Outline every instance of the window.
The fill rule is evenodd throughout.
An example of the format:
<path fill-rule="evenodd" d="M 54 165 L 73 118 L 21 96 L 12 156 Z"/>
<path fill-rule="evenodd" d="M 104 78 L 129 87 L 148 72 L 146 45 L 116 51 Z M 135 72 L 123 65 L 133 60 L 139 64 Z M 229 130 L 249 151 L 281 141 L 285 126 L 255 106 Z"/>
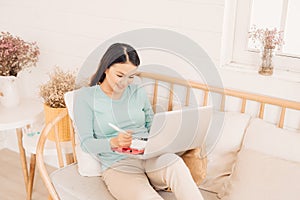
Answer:
<path fill-rule="evenodd" d="M 259 51 L 251 46 L 251 43 L 248 38 L 248 32 L 253 24 L 260 28 L 276 28 L 284 31 L 284 39 L 285 43 L 282 49 L 276 53 L 276 55 L 273 60 L 275 67 L 279 69 L 297 72 L 300 72 L 300 26 L 298 25 L 300 17 L 300 0 L 237 0 L 235 2 L 235 11 L 236 13 L 235 18 L 233 43 L 231 63 L 236 63 L 254 67 L 255 66 L 259 65 L 260 61 Z"/>

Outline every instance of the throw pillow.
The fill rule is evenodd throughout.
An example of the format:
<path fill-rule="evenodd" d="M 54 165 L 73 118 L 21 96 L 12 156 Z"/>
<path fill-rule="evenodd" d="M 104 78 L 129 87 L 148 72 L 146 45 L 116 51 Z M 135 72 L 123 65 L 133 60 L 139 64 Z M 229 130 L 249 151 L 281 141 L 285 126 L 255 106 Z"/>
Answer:
<path fill-rule="evenodd" d="M 195 148 L 197 149 L 192 149 L 187 151 L 182 155 L 181 156 L 185 163 L 189 169 L 193 178 L 198 187 L 200 185 L 205 178 L 206 176 L 207 162 L 207 158 L 201 156 L 201 149 L 199 148 Z"/>
<path fill-rule="evenodd" d="M 242 149 L 238 156 L 234 171 L 230 179 L 225 185 L 224 192 L 219 194 L 218 196 L 225 200 L 230 200 L 241 199 L 245 200 L 250 199 L 276 199 L 299 199 L 300 193 L 300 185 L 297 183 L 300 178 L 300 136 L 299 132 L 295 132 L 282 129 L 273 124 L 267 122 L 261 119 L 256 118 L 251 121 L 244 138 Z"/>
<path fill-rule="evenodd" d="M 78 143 L 75 148 L 76 154 L 77 159 L 78 171 L 81 176 L 86 176 L 90 177 L 95 176 L 101 176 L 102 174 L 101 163 L 94 157 L 90 154 L 83 151 Z"/>
<path fill-rule="evenodd" d="M 229 181 L 225 184 L 224 195 L 218 195 L 223 200 L 264 200 L 268 199 L 275 200 L 280 200 L 284 199 L 295 200 L 299 199 L 300 195 L 300 186 L 299 182 L 300 178 L 300 162 L 291 161 L 272 156 L 250 149 L 242 149 L 239 154 L 234 170 Z"/>
<path fill-rule="evenodd" d="M 200 186 L 200 188 L 211 192 L 217 193 L 222 191 L 223 185 L 229 177 L 232 172 L 232 167 L 235 161 L 237 156 L 237 152 L 240 150 L 245 131 L 247 127 L 250 120 L 250 115 L 233 112 L 221 112 L 215 111 L 213 118 L 222 120 L 223 124 L 222 130 L 217 133 L 213 132 L 212 134 L 219 138 L 214 139 L 215 144 L 213 149 L 207 149 L 207 171 L 206 178 Z M 212 145 L 206 145 L 211 147 Z"/>
<path fill-rule="evenodd" d="M 247 148 L 261 152 L 270 155 L 284 159 L 292 161 L 300 162 L 300 133 L 295 131 L 287 130 L 279 128 L 275 125 L 258 118 L 254 118 L 256 119 L 251 120 L 249 127 L 247 129 L 243 143 L 243 148 Z"/>

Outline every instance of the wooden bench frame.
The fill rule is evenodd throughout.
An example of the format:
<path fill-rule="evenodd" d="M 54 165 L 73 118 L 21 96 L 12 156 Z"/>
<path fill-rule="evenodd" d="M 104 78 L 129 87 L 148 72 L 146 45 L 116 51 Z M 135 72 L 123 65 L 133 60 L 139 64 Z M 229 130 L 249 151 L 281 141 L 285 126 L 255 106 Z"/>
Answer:
<path fill-rule="evenodd" d="M 240 110 L 241 113 L 245 113 L 247 101 L 254 101 L 260 103 L 260 108 L 257 117 L 263 119 L 265 114 L 265 106 L 268 105 L 278 106 L 281 110 L 279 120 L 277 124 L 279 128 L 284 128 L 286 109 L 300 110 L 300 102 L 298 102 L 255 94 L 228 89 L 219 88 L 192 81 L 156 74 L 144 72 L 139 72 L 138 75 L 141 79 L 146 78 L 154 81 L 153 90 L 152 104 L 154 111 L 157 104 L 159 82 L 164 82 L 169 84 L 168 106 L 168 110 L 173 110 L 173 102 L 174 86 L 178 85 L 186 88 L 185 105 L 189 105 L 191 89 L 200 90 L 204 92 L 203 98 L 203 104 L 204 106 L 208 104 L 209 92 L 220 94 L 222 98 L 220 108 L 221 112 L 225 110 L 225 105 L 226 97 L 235 97 L 241 99 L 242 102 Z M 54 127 L 56 135 L 56 144 L 59 167 L 64 167 L 64 161 L 62 152 L 62 148 L 59 141 L 58 130 L 57 123 L 68 114 L 67 110 L 64 110 L 52 121 L 46 125 L 41 134 L 37 147 L 37 164 L 43 180 L 48 190 L 51 197 L 55 200 L 59 200 L 59 198 L 48 173 L 45 165 L 43 153 L 45 144 L 49 131 Z M 71 141 L 73 151 L 73 155 L 66 155 L 66 164 L 77 163 L 75 148 L 75 137 L 73 127 L 70 125 Z M 71 119 L 69 124 L 72 124 Z"/>

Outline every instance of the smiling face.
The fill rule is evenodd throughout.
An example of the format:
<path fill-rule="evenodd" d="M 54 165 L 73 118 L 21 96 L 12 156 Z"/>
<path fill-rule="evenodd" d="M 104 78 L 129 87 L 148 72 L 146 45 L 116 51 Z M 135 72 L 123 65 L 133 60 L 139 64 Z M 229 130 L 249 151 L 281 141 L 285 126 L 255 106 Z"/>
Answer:
<path fill-rule="evenodd" d="M 133 65 L 130 61 L 125 63 L 116 63 L 114 64 L 109 68 L 105 71 L 106 76 L 102 84 L 100 85 L 102 89 L 108 96 L 112 97 L 116 97 L 118 98 L 124 91 L 130 83 L 132 83 L 137 70 L 137 66 Z"/>

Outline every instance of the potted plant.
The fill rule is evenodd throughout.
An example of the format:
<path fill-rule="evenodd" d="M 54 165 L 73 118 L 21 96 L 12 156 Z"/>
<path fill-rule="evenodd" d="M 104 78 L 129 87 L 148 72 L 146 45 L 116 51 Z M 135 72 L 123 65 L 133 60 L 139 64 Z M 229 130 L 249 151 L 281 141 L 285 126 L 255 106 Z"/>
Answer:
<path fill-rule="evenodd" d="M 16 78 L 19 72 L 24 69 L 32 66 L 36 66 L 40 52 L 36 42 L 27 42 L 19 37 L 11 35 L 9 32 L 1 32 L 0 37 L 0 101 L 4 106 L 9 107 L 16 106 L 19 102 L 19 98 L 17 90 Z"/>
<path fill-rule="evenodd" d="M 76 77 L 74 71 L 64 71 L 57 66 L 54 71 L 49 74 L 50 79 L 47 82 L 40 86 L 40 95 L 44 101 L 44 106 L 45 122 L 47 123 L 53 120 L 62 110 L 67 109 L 64 99 L 64 94 L 69 91 L 75 90 L 75 81 Z M 66 141 L 70 140 L 70 136 L 69 129 L 70 131 L 69 117 L 67 116 L 59 122 L 58 127 L 59 137 L 60 141 Z M 49 140 L 55 140 L 55 133 L 52 129 L 48 136 Z"/>

